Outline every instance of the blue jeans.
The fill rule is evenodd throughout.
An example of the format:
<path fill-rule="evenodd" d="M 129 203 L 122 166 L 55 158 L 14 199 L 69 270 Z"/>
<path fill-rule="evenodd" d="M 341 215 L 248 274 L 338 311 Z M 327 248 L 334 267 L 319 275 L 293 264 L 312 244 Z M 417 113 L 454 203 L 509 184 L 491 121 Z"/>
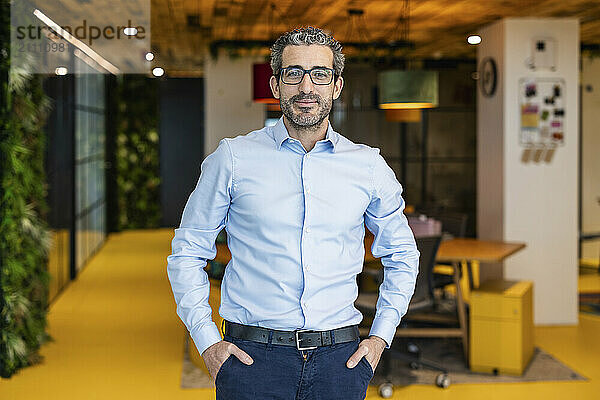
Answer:
<path fill-rule="evenodd" d="M 216 376 L 216 400 L 223 400 L 365 400 L 368 385 L 374 374 L 369 362 L 364 358 L 353 368 L 348 368 L 345 363 L 357 349 L 360 339 L 349 342 L 320 347 L 316 349 L 300 351 L 293 347 L 260 343 L 231 337 L 226 335 L 223 340 L 233 343 L 251 356 L 254 361 L 250 366 L 244 364 L 232 355 L 223 363 Z"/>

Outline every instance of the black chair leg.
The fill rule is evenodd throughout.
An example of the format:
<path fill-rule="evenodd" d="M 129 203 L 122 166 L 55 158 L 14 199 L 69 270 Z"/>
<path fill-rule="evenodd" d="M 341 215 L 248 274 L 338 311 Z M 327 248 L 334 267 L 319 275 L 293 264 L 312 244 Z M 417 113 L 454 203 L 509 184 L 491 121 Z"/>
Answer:
<path fill-rule="evenodd" d="M 419 356 L 412 355 L 408 353 L 406 353 L 393 349 L 388 349 L 390 353 L 388 357 L 392 357 L 400 359 L 409 363 L 414 363 L 418 365 L 442 372 L 442 373 L 446 374 L 448 373 L 447 369 L 433 362 L 424 359 Z"/>

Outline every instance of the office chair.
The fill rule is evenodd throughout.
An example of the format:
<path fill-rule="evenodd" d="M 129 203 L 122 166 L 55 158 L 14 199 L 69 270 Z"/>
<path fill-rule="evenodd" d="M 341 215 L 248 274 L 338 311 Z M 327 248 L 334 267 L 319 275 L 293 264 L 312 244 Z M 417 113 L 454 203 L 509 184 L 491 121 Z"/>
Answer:
<path fill-rule="evenodd" d="M 419 321 L 423 321 L 423 311 L 432 309 L 434 304 L 433 291 L 433 278 L 432 273 L 436 256 L 441 240 L 441 235 L 436 236 L 422 237 L 415 238 L 417 247 L 421 253 L 419 263 L 419 272 L 416 282 L 415 290 L 407 311 L 400 326 L 396 332 L 397 337 L 402 337 L 401 332 L 402 328 L 406 326 L 406 320 L 410 320 L 412 314 L 420 313 Z M 384 351 L 381 361 L 387 382 L 379 386 L 379 392 L 382 397 L 390 397 L 392 392 L 392 386 L 389 379 L 391 358 L 398 358 L 408 362 L 411 368 L 426 367 L 442 372 L 436 377 L 436 384 L 440 387 L 447 388 L 450 384 L 447 370 L 443 367 L 421 358 L 419 348 L 413 343 L 408 343 L 404 352 L 397 349 L 403 342 L 395 340 L 392 347 Z M 361 311 L 371 316 L 375 315 L 378 293 L 364 293 L 360 293 L 354 305 Z M 379 286 L 383 280 L 383 268 L 375 270 L 366 268 L 363 272 L 374 278 Z"/>
<path fill-rule="evenodd" d="M 442 212 L 438 213 L 433 213 L 429 216 L 441 222 L 442 228 L 443 236 L 448 236 L 452 238 L 461 238 L 465 237 L 466 233 L 468 215 L 464 213 L 457 213 Z M 453 268 L 451 265 L 443 264 L 438 264 L 434 266 L 433 277 L 433 290 L 438 289 L 442 289 L 447 286 L 454 283 L 452 274 Z M 440 306 L 440 301 L 434 298 L 436 308 Z M 462 266 L 459 272 L 462 278 Z"/>
<path fill-rule="evenodd" d="M 468 215 L 464 213 L 457 213 L 443 212 L 441 213 L 435 213 L 428 216 L 441 222 L 442 226 L 442 231 L 447 234 L 451 235 L 453 237 L 465 237 L 466 233 L 467 225 Z"/>

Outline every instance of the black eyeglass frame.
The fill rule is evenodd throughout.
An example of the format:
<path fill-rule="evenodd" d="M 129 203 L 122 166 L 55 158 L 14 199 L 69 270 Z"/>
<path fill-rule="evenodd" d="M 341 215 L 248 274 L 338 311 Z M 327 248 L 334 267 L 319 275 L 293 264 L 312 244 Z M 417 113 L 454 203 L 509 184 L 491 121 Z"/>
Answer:
<path fill-rule="evenodd" d="M 279 72 L 279 77 L 282 82 L 288 85 L 296 85 L 300 84 L 303 80 L 305 75 L 308 73 L 311 81 L 314 85 L 328 85 L 337 79 L 337 75 L 335 74 L 335 70 L 332 68 L 316 66 L 309 70 L 296 66 L 290 66 L 286 67 L 282 67 Z M 303 75 L 297 83 L 288 83 L 283 80 L 283 74 L 284 70 L 291 69 L 293 68 L 303 71 Z M 328 70 L 332 72 L 331 79 L 328 83 L 318 83 L 314 82 L 311 72 L 316 69 L 323 70 Z"/>

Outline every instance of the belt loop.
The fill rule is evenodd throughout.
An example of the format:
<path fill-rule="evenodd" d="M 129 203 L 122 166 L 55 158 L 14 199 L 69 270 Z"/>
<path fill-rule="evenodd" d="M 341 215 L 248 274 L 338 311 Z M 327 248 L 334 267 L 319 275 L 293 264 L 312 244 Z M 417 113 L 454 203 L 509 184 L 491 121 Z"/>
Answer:
<path fill-rule="evenodd" d="M 267 350 L 272 350 L 272 339 L 274 332 L 271 328 L 269 331 L 269 333 L 267 346 Z"/>
<path fill-rule="evenodd" d="M 335 336 L 333 328 L 330 332 L 331 332 L 331 344 L 334 345 L 335 343 Z"/>

